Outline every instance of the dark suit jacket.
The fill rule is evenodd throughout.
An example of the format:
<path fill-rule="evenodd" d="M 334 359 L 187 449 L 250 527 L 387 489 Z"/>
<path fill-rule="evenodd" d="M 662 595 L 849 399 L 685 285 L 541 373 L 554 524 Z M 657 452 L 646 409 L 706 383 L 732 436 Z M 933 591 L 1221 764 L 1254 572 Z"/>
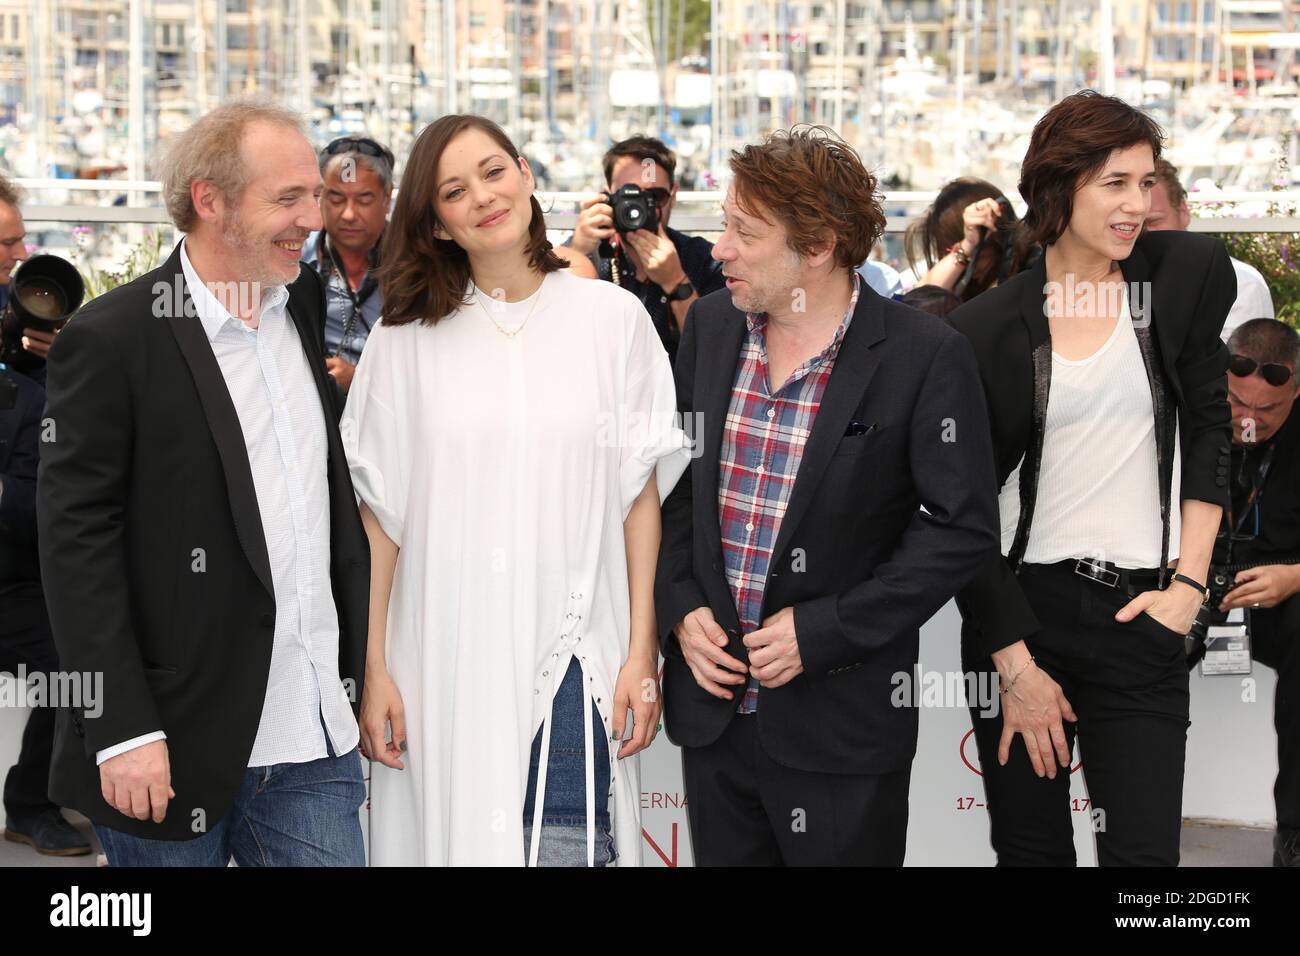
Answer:
<path fill-rule="evenodd" d="M 1231 420 L 1226 394 L 1227 348 L 1218 337 L 1236 294 L 1235 273 L 1222 242 L 1209 237 L 1174 230 L 1141 235 L 1121 268 L 1126 283 L 1149 283 L 1149 315 L 1166 377 L 1176 397 L 1181 453 L 1181 497 L 1228 506 Z M 1034 266 L 953 311 L 949 321 L 974 344 L 987 400 L 995 450 L 997 487 L 1001 487 L 1019 465 L 1029 441 L 1033 400 L 1033 351 L 1050 337 L 1045 311 L 1045 256 Z M 982 657 L 1036 633 L 1041 628 L 1007 560 L 1000 553 L 991 557 L 973 581 L 960 593 L 958 602 L 965 618 L 964 645 L 970 659 Z"/>
<path fill-rule="evenodd" d="M 173 297 L 183 280 L 179 247 L 161 268 L 87 303 L 59 335 L 49 357 L 47 413 L 57 427 L 57 438 L 43 449 L 37 487 L 41 564 L 60 663 L 66 671 L 103 673 L 102 715 L 92 718 L 81 709 L 59 710 L 50 785 L 51 799 L 113 829 L 148 838 L 191 840 L 199 809 L 209 829 L 227 812 L 243 779 L 258 727 L 267 684 L 276 612 L 269 559 L 241 426 L 212 348 L 185 291 L 183 303 Z M 369 552 L 340 439 L 316 331 L 324 304 L 318 280 L 306 270 L 290 288 L 289 310 L 326 412 L 333 596 L 339 613 L 339 675 L 355 682 L 354 710 L 360 701 L 368 618 Z M 161 826 L 128 818 L 102 800 L 96 752 L 160 728 L 167 734 L 175 797 Z M 205 550 L 206 571 L 192 570 L 196 548 Z"/>
<path fill-rule="evenodd" d="M 966 341 L 933 316 L 881 297 L 864 286 L 820 405 L 775 546 L 764 602 L 764 616 L 792 606 L 804 672 L 782 687 L 762 690 L 757 717 L 760 739 L 769 756 L 788 767 L 829 773 L 885 773 L 907 766 L 916 751 L 917 710 L 890 705 L 895 673 L 911 674 L 918 657 L 918 630 L 996 549 L 998 524 L 990 441 L 974 357 Z M 719 458 L 724 426 L 746 323 L 726 289 L 697 300 L 689 314 L 675 369 L 680 410 L 701 420 L 696 458 L 663 506 L 663 542 L 656 581 L 656 602 L 665 655 L 664 697 L 667 733 L 679 745 L 698 748 L 716 741 L 733 717 L 738 700 L 718 700 L 696 685 L 672 630 L 689 611 L 707 605 L 730 637 L 726 652 L 746 662 L 737 612 L 724 572 L 718 508 Z M 866 435 L 845 435 L 854 419 L 872 427 Z"/>
<path fill-rule="evenodd" d="M 4 486 L 0 497 L 0 635 L 22 631 L 35 627 L 47 627 L 36 543 L 35 489 L 39 457 L 41 420 L 45 401 L 44 389 L 31 378 L 12 370 L 0 373 L 0 377 L 7 377 L 17 388 L 16 403 L 12 409 L 0 411 L 0 481 Z"/>

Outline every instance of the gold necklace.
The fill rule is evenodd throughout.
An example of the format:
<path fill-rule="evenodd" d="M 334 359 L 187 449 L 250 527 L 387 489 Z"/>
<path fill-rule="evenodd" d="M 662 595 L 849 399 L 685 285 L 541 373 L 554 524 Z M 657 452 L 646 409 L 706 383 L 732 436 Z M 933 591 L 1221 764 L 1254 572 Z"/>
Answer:
<path fill-rule="evenodd" d="M 479 287 L 474 282 L 474 296 L 475 300 L 498 332 L 507 338 L 512 339 L 520 333 L 526 325 L 534 312 L 541 298 L 542 286 L 545 280 L 545 275 L 535 294 L 534 300 L 523 322 L 514 329 L 506 329 L 495 320 L 479 296 Z"/>

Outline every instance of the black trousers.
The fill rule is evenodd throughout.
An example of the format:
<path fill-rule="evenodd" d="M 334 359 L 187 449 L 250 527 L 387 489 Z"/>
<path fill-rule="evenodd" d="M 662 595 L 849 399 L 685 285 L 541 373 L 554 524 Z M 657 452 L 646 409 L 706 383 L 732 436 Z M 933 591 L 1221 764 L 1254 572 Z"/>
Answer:
<path fill-rule="evenodd" d="M 718 741 L 704 748 L 683 747 L 683 773 L 694 861 L 697 866 L 902 866 L 905 853 L 911 766 L 883 775 L 842 775 L 808 772 L 779 765 L 764 752 L 758 737 L 755 715 L 735 715 Z"/>
<path fill-rule="evenodd" d="M 36 814 L 53 806 L 47 796 L 53 743 L 56 709 L 51 706 L 30 708 L 17 763 L 7 772 L 3 792 L 3 805 L 8 816 Z M 16 675 L 19 664 L 24 665 L 29 676 L 39 671 L 48 674 L 57 670 L 57 653 L 42 599 L 1 598 L 0 603 L 0 671 Z"/>
<path fill-rule="evenodd" d="M 1070 774 L 1059 767 L 1054 781 L 1035 776 L 1020 734 L 1012 742 L 1007 766 L 998 766 L 997 754 L 1003 715 L 985 716 L 971 709 L 991 825 L 991 839 L 1000 865 L 1076 865 L 1071 813 L 1086 812 L 1096 837 L 1098 861 L 1102 866 L 1174 866 L 1178 865 L 1186 736 L 1189 723 L 1189 680 L 1182 637 L 1145 614 L 1126 624 L 1115 623 L 1113 615 L 1131 599 L 1127 594 L 1077 575 L 1065 565 L 1023 565 L 1018 578 L 1043 628 L 1026 642 L 1038 666 L 1058 683 L 1079 720 L 1063 723 L 1070 748 L 1078 734 L 1090 805 L 1071 806 Z M 992 670 L 991 658 L 964 662 L 967 669 Z"/>
<path fill-rule="evenodd" d="M 1277 677 L 1274 706 L 1274 724 L 1277 736 L 1279 770 L 1274 789 L 1277 823 L 1280 828 L 1300 828 L 1300 645 L 1300 596 L 1294 596 L 1275 608 L 1250 611 L 1253 654 L 1258 661 L 1276 669 Z"/>

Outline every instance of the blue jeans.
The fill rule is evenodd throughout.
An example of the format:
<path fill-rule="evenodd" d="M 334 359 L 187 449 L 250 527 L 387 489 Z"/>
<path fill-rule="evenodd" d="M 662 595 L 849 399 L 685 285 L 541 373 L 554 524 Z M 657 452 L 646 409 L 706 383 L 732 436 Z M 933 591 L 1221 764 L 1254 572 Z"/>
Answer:
<path fill-rule="evenodd" d="M 358 749 L 340 757 L 327 757 L 304 763 L 292 763 L 248 768 L 232 808 L 205 834 L 187 842 L 139 838 L 96 824 L 94 828 L 112 867 L 225 867 L 232 857 L 240 867 L 366 866 L 359 812 L 365 797 L 365 783 Z"/>
<path fill-rule="evenodd" d="M 581 667 L 576 659 L 572 659 L 552 704 L 550 738 L 538 866 L 585 866 L 587 859 L 587 818 L 585 780 L 583 705 L 588 700 L 583 683 Z M 592 700 L 589 704 L 593 726 L 595 813 L 595 866 L 606 866 L 616 858 L 610 826 L 608 803 L 610 787 L 609 743 L 604 723 Z M 540 728 L 533 741 L 523 818 L 526 859 L 530 850 L 542 732 Z"/>

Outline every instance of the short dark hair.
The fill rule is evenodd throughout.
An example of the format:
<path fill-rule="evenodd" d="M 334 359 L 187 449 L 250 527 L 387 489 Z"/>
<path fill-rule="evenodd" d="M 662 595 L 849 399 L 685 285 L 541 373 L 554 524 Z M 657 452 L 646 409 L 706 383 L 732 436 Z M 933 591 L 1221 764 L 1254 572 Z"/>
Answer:
<path fill-rule="evenodd" d="M 1228 344 L 1230 352 L 1235 355 L 1244 355 L 1262 364 L 1275 363 L 1288 365 L 1294 370 L 1300 368 L 1300 332 L 1285 323 L 1272 318 L 1256 318 L 1244 322 L 1231 333 Z"/>
<path fill-rule="evenodd" d="M 1145 143 L 1150 145 L 1154 159 L 1159 159 L 1164 139 L 1162 129 L 1146 114 L 1118 98 L 1087 89 L 1066 97 L 1049 109 L 1033 128 L 1029 147 L 1022 164 L 1019 190 L 1028 207 L 1024 220 L 1031 240 L 1036 243 L 1052 244 L 1063 234 L 1072 216 L 1074 193 L 1086 180 L 1100 171 L 1113 151 Z"/>
<path fill-rule="evenodd" d="M 1179 208 L 1187 202 L 1187 192 L 1179 178 L 1178 169 L 1167 160 L 1162 157 L 1155 160 L 1155 179 L 1164 186 L 1171 205 L 1175 208 Z"/>
<path fill-rule="evenodd" d="M 630 156 L 642 161 L 651 160 L 664 169 L 668 177 L 670 185 L 675 182 L 676 155 L 660 140 L 650 136 L 636 135 L 616 143 L 607 150 L 602 161 L 606 184 L 611 186 L 614 167 L 619 158 Z"/>
<path fill-rule="evenodd" d="M 903 303 L 936 316 L 945 317 L 964 303 L 953 291 L 936 285 L 926 284 L 915 287 L 902 296 Z"/>
<path fill-rule="evenodd" d="M 0 203 L 5 203 L 17 207 L 21 199 L 21 193 L 17 186 L 1 173 L 0 175 Z"/>

